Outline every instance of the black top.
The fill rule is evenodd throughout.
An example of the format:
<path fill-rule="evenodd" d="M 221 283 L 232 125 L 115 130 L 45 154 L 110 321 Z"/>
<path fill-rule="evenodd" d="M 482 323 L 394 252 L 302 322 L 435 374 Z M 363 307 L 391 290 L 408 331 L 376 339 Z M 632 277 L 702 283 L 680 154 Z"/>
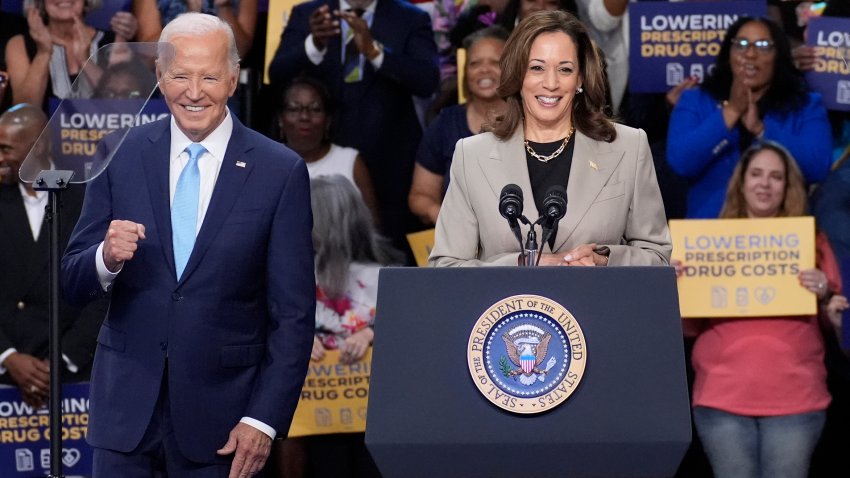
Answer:
<path fill-rule="evenodd" d="M 537 209 L 541 215 L 544 197 L 549 188 L 555 185 L 563 185 L 566 190 L 568 184 L 575 143 L 574 134 L 564 149 L 558 156 L 545 163 L 535 158 L 526 150 L 526 157 L 531 187 Z M 563 143 L 563 138 L 555 142 L 543 143 L 528 141 L 530 148 L 541 156 L 548 156 L 556 151 Z"/>
<path fill-rule="evenodd" d="M 568 185 L 575 143 L 575 134 L 573 134 L 564 150 L 556 157 L 547 162 L 543 162 L 535 158 L 526 149 L 526 158 L 532 192 L 539 215 L 543 216 L 543 209 L 542 205 L 547 192 L 553 185 L 562 185 L 566 189 Z M 528 142 L 531 149 L 541 156 L 548 156 L 554 153 L 563 143 L 563 138 L 555 142 L 545 143 Z M 554 246 L 554 242 L 558 229 L 557 221 L 553 228 L 548 242 L 550 249 Z M 546 240 L 542 236 L 541 241 Z"/>

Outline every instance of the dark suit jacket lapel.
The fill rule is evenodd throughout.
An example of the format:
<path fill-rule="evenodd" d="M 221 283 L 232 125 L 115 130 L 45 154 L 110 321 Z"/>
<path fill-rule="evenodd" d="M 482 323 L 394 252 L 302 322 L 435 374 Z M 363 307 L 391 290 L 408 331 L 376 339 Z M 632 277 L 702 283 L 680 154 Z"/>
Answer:
<path fill-rule="evenodd" d="M 622 150 L 614 148 L 612 144 L 594 140 L 576 131 L 576 140 L 567 190 L 568 199 L 567 214 L 560 222 L 555 244 L 555 250 L 563 246 L 572 235 L 579 223 L 583 221 L 589 209 L 613 172 L 618 166 L 624 154 Z"/>
<path fill-rule="evenodd" d="M 322 62 L 318 65 L 318 69 L 326 71 L 324 75 L 326 78 L 333 79 L 335 84 L 327 86 L 339 92 L 343 85 L 342 62 L 341 58 L 342 52 L 342 41 L 344 41 L 343 34 L 338 36 L 333 38 L 327 42 L 327 50 L 323 58 Z M 338 1 L 331 0 L 326 3 L 332 12 L 341 8 Z"/>
<path fill-rule="evenodd" d="M 173 276 L 176 276 L 172 240 L 172 232 L 170 212 L 170 192 L 169 187 L 170 165 L 170 149 L 171 145 L 170 130 L 170 121 L 161 121 L 161 128 L 151 133 L 148 138 L 150 144 L 144 144 L 139 156 L 145 169 L 145 176 L 148 182 L 148 187 L 157 229 L 160 233 L 160 242 L 164 256 Z"/>
<path fill-rule="evenodd" d="M 227 147 L 204 220 L 180 282 L 187 280 L 198 265 L 228 216 L 243 186 L 253 167 L 253 163 L 247 153 L 252 147 L 247 140 L 246 128 L 233 116 L 233 131 Z M 238 161 L 241 165 L 237 166 Z"/>
<path fill-rule="evenodd" d="M 18 186 L 14 185 L 1 187 L 2 195 L 0 199 L 0 227 L 4 228 L 8 237 L 12 244 L 12 249 L 3 253 L 11 256 L 12 254 L 28 266 L 22 269 L 22 274 L 14 282 L 14 287 L 18 291 L 17 295 L 22 295 L 33 286 L 33 282 L 37 280 L 47 266 L 48 258 L 47 254 L 39 254 L 40 249 L 36 247 L 36 243 L 33 238 L 28 218 Z M 47 232 L 43 225 L 39 237 L 40 241 L 47 241 Z"/>

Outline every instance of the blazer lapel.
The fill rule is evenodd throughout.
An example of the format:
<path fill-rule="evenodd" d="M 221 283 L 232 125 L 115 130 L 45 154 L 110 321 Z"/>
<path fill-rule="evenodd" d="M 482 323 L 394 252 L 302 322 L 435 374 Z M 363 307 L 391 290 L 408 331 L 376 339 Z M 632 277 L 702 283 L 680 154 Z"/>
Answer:
<path fill-rule="evenodd" d="M 490 153 L 482 159 L 481 168 L 487 181 L 491 188 L 496 199 L 493 204 L 494 210 L 498 208 L 498 201 L 503 187 L 509 184 L 515 184 L 523 190 L 523 215 L 533 222 L 539 217 L 531 190 L 529 174 L 523 145 L 524 135 L 522 127 L 519 127 L 515 133 L 505 141 L 497 141 Z"/>
<path fill-rule="evenodd" d="M 578 226 L 584 219 L 589 209 L 622 159 L 624 151 L 613 148 L 612 144 L 600 141 L 596 141 L 576 131 L 576 140 L 567 189 L 568 202 L 566 215 L 560 223 L 555 243 L 555 251 L 564 246 Z"/>
<path fill-rule="evenodd" d="M 197 267 L 228 216 L 240 192 L 254 165 L 247 153 L 253 148 L 248 141 L 245 132 L 246 128 L 234 117 L 233 122 L 233 129 L 211 197 L 210 203 L 187 264 L 179 283 L 183 283 Z M 241 164 L 236 166 L 237 160 Z"/>
<path fill-rule="evenodd" d="M 172 232 L 170 210 L 170 194 L 169 187 L 170 165 L 170 121 L 161 121 L 162 126 L 159 130 L 152 132 L 148 138 L 150 144 L 144 146 L 140 154 L 141 161 L 144 166 L 145 176 L 148 180 L 149 193 L 157 229 L 160 233 L 162 251 L 173 276 L 176 276 L 172 242 Z"/>

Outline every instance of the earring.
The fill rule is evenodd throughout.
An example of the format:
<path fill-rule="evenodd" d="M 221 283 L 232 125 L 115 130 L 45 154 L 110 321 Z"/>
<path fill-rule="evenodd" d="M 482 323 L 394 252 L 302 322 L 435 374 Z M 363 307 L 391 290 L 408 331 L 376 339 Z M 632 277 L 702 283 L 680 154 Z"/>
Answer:
<path fill-rule="evenodd" d="M 583 92 L 583 87 L 579 86 L 577 90 L 578 95 L 579 94 Z"/>

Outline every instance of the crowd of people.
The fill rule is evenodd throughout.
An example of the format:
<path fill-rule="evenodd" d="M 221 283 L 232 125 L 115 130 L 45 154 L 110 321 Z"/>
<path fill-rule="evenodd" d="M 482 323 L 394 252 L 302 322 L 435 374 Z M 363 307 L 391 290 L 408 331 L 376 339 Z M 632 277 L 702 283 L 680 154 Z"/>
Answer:
<path fill-rule="evenodd" d="M 701 83 L 690 77 L 664 95 L 629 93 L 629 0 L 436 0 L 427 6 L 400 0 L 310 0 L 294 5 L 267 69 L 270 82 L 243 81 L 244 71 L 263 71 L 265 2 L 256 0 L 135 0 L 115 10 L 107 28 L 93 26 L 86 15 L 102 7 L 99 0 L 26 0 L 21 12 L 0 15 L 0 267 L 0 382 L 19 388 L 24 402 L 41 407 L 47 398 L 47 296 L 37 285 L 45 283 L 47 249 L 43 221 L 46 195 L 17 178 L 19 169 L 58 100 L 69 98 L 141 98 L 155 82 L 173 118 L 135 129 L 110 167 L 87 188 L 72 187 L 65 196 L 63 343 L 65 380 L 92 381 L 92 428 L 96 471 L 154 468 L 178 476 L 199 462 L 255 474 L 271 455 L 266 476 L 303 477 L 380 476 L 359 434 L 284 439 L 308 359 L 320 360 L 333 348 L 347 364 L 361 359 L 372 342 L 379 268 L 415 265 L 406 234 L 434 228 L 430 266 L 522 265 L 522 250 L 497 207 L 500 187 L 517 183 L 528 217 L 535 220 L 552 188 L 563 187 L 570 213 L 554 226 L 537 261 L 542 266 L 685 265 L 671 259 L 670 219 L 815 216 L 817 227 L 817 267 L 799 273 L 799 284 L 819 299 L 816 316 L 684 320 L 696 439 L 679 472 L 684 477 L 830 476 L 826 470 L 840 460 L 841 420 L 850 412 L 850 363 L 841 344 L 841 315 L 849 307 L 839 270 L 850 261 L 850 113 L 828 110 L 803 75 L 814 67 L 813 50 L 803 42 L 809 11 L 768 0 L 767 18 L 741 17 L 727 29 L 712 70 Z M 148 64 L 126 47 L 128 41 L 173 43 Z M 846 1 L 831 0 L 822 15 L 850 17 Z M 144 155 L 170 157 L 157 167 L 141 168 Z M 181 192 L 187 182 L 201 200 L 184 204 Z M 119 189 L 118 174 L 148 179 Z M 226 377 L 203 363 L 225 363 Z M 237 308 L 245 323 L 234 324 L 230 316 Z M 239 153 L 236 166 L 221 159 Z M 241 346 L 228 345 L 235 332 Z"/>

